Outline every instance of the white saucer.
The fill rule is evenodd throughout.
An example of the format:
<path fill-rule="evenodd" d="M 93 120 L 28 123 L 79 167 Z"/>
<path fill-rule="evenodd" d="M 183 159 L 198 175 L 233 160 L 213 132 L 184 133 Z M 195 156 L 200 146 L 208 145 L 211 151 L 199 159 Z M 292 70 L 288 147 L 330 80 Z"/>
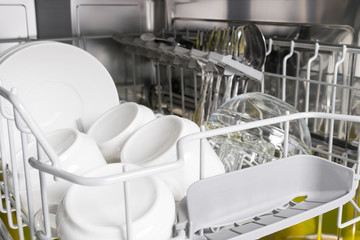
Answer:
<path fill-rule="evenodd" d="M 19 45 L 0 58 L 0 77 L 4 87 L 9 89 L 15 86 L 18 95 L 43 132 L 47 132 L 62 128 L 76 128 L 80 130 L 85 130 L 103 113 L 109 109 L 119 104 L 119 99 L 115 85 L 110 75 L 103 65 L 95 58 L 85 51 L 79 48 L 68 44 L 47 41 L 45 42 L 36 42 L 26 43 Z"/>
<path fill-rule="evenodd" d="M 51 42 L 49 41 L 34 41 L 30 42 L 25 42 L 17 44 L 11 47 L 0 53 L 0 63 L 2 62 L 8 57 L 15 52 L 23 48 L 33 45 L 39 44 L 43 44 L 45 42 Z"/>

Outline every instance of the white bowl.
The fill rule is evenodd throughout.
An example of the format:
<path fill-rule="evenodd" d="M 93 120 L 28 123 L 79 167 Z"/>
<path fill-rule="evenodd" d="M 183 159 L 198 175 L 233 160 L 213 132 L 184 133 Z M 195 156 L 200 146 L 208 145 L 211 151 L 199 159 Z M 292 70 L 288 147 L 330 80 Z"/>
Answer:
<path fill-rule="evenodd" d="M 81 175 L 88 171 L 105 165 L 106 162 L 95 142 L 92 138 L 74 129 L 62 129 L 50 133 L 45 136 L 58 155 L 59 163 L 59 168 L 72 173 Z M 58 205 L 61 201 L 64 194 L 70 186 L 69 182 L 60 179 L 56 182 L 52 176 L 46 173 L 46 188 L 48 199 L 48 204 L 53 205 Z M 17 153 L 17 160 L 20 198 L 22 208 L 26 215 L 28 213 L 28 208 L 27 204 L 25 178 L 22 151 Z M 38 170 L 35 169 L 30 167 L 30 179 L 32 187 L 31 191 L 33 200 L 34 213 L 41 208 L 40 186 Z M 32 141 L 28 146 L 28 157 L 37 157 L 36 152 L 36 142 Z M 14 192 L 13 177 L 12 170 L 11 168 L 8 177 L 8 181 L 11 191 Z M 50 161 L 47 157 L 41 161 L 46 163 L 50 163 Z"/>
<path fill-rule="evenodd" d="M 193 122 L 187 119 L 174 116 L 166 116 L 156 119 L 141 128 L 132 135 L 124 145 L 121 154 L 121 162 L 132 163 L 144 167 L 167 163 L 177 160 L 176 147 L 177 141 L 183 136 L 200 131 L 199 127 Z M 186 195 L 187 190 L 191 184 L 198 180 L 200 175 L 200 140 L 188 143 L 184 147 L 185 151 L 184 160 L 184 164 L 182 167 L 172 171 L 160 174 L 159 175 L 170 188 L 177 202 Z M 205 151 L 204 177 L 208 177 L 224 173 L 224 167 L 220 160 L 208 142 L 206 140 Z"/>
<path fill-rule="evenodd" d="M 100 239 L 115 240 L 122 240 L 126 239 L 126 227 L 123 188 L 123 182 L 111 185 L 91 187 L 76 185 L 72 185 L 60 205 L 56 216 L 57 228 L 59 235 L 62 240 L 75 239 L 81 239 L 96 240 Z M 145 177 L 129 181 L 129 202 L 131 211 L 134 240 L 146 239 L 161 240 L 167 240 L 171 238 L 173 225 L 175 220 L 175 203 L 171 193 L 164 183 L 155 177 Z M 95 177 L 111 175 L 123 172 L 124 163 L 114 163 L 89 172 L 84 176 Z M 139 168 L 132 165 L 126 164 L 131 169 Z"/>
<path fill-rule="evenodd" d="M 94 138 L 107 162 L 120 162 L 120 152 L 124 143 L 133 132 L 148 122 L 156 118 L 152 110 L 142 105 L 130 102 L 128 102 L 117 106 L 109 110 L 99 117 L 92 125 L 86 133 Z"/>

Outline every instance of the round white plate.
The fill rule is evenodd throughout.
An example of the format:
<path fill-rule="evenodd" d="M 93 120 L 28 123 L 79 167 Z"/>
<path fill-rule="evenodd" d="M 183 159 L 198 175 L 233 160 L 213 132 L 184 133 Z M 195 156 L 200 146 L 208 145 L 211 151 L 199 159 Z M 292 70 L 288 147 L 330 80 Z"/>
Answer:
<path fill-rule="evenodd" d="M 80 130 L 87 130 L 96 119 L 103 113 L 109 109 L 119 104 L 118 94 L 114 82 L 110 75 L 103 65 L 94 57 L 85 51 L 79 48 L 68 44 L 47 41 L 45 42 L 33 42 L 20 45 L 7 54 L 2 56 L 0 60 L 0 78 L 3 82 L 3 86 L 8 89 L 15 87 L 18 95 L 28 110 L 43 132 L 47 132 L 61 128 L 76 128 Z"/>
<path fill-rule="evenodd" d="M 1 53 L 0 54 L 0 63 L 2 62 L 9 56 L 15 52 L 23 48 L 33 45 L 39 44 L 43 44 L 45 42 L 50 42 L 48 41 L 34 41 L 30 42 L 26 42 L 20 43 L 11 47 L 7 49 Z"/>

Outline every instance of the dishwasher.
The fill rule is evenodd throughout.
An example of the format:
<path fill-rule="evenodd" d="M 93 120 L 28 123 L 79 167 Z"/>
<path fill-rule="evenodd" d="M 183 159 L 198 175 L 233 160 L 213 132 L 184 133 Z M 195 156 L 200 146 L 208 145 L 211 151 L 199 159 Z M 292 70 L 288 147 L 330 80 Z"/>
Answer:
<path fill-rule="evenodd" d="M 121 187 L 119 205 L 107 208 L 109 212 L 121 211 L 122 223 L 111 227 L 122 230 L 121 239 L 197 239 L 201 240 L 240 239 L 335 239 L 352 240 L 360 239 L 360 208 L 359 191 L 360 170 L 359 131 L 360 127 L 359 28 L 360 7 L 356 0 L 339 1 L 235 0 L 83 0 L 58 1 L 0 0 L 0 122 L 1 176 L 0 235 L 2 239 L 59 239 L 87 239 L 114 239 L 112 230 L 100 222 L 87 228 L 101 233 L 88 234 L 74 221 L 63 227 L 71 214 L 57 211 L 66 205 L 63 201 L 58 207 L 47 201 L 52 194 L 46 186 L 60 182 L 59 188 L 70 185 L 72 196 L 86 196 L 78 206 L 85 214 L 78 222 L 97 217 L 95 209 L 115 202 L 86 192 L 84 189 L 108 186 Z M 41 124 L 50 117 L 46 112 L 68 104 L 66 110 L 78 118 L 78 108 L 85 100 L 91 103 L 83 112 L 104 112 L 96 103 L 108 104 L 106 109 L 137 104 L 152 110 L 150 116 L 163 127 L 169 129 L 154 134 L 138 130 L 133 135 L 146 140 L 143 147 L 128 152 L 156 152 L 151 142 L 177 130 L 175 125 L 166 125 L 165 119 L 179 124 L 186 129 L 195 124 L 200 130 L 185 132 L 172 146 L 175 152 L 172 161 L 138 168 L 132 166 L 107 164 L 112 174 L 79 174 L 60 168 L 63 156 L 52 145 Z M 147 196 L 153 196 L 147 188 L 163 186 L 151 177 L 171 173 L 187 163 L 191 142 L 200 159 L 187 171 L 195 171 L 198 180 L 187 186 L 182 195 L 169 205 L 157 203 L 159 209 L 171 206 L 175 211 L 166 238 L 147 235 L 146 231 L 155 231 L 160 236 L 166 227 L 159 221 L 141 225 L 136 204 Z M 227 45 L 237 33 L 254 26 L 262 32 L 264 62 L 255 68 L 229 53 L 211 49 L 206 45 L 217 36 L 226 38 Z M 49 76 L 60 68 L 54 65 L 59 59 L 72 67 L 59 78 L 86 71 L 89 72 L 83 81 L 75 78 L 62 80 L 67 84 L 57 85 L 52 81 L 35 80 L 38 73 L 29 68 L 36 60 L 52 54 L 47 62 L 41 62 L 40 69 L 48 67 Z M 256 115 L 255 119 L 237 122 L 223 126 L 210 125 L 216 112 L 221 120 L 223 112 L 217 112 L 227 105 L 238 111 Z M 210 145 L 221 159 L 242 159 L 225 166 L 227 173 L 207 178 L 205 169 L 207 159 L 215 158 L 208 151 Z M 270 160 L 254 160 L 265 151 L 268 143 L 262 137 L 253 139 L 253 134 L 264 134 L 275 126 L 277 130 L 269 138 L 280 136 L 279 148 L 274 149 Z M 89 134 L 94 118 L 90 113 L 88 119 L 75 122 L 76 138 L 83 140 L 83 132 Z M 308 133 L 308 149 L 293 152 L 294 146 L 292 135 L 298 131 L 302 139 Z M 86 89 L 92 89 L 94 95 L 84 94 L 81 102 L 73 91 L 77 80 Z M 246 150 L 217 144 L 224 140 L 224 135 L 245 145 Z M 11 59 L 34 49 L 34 57 L 11 65 Z M 278 108 L 271 101 L 290 108 L 275 114 L 262 113 L 264 105 L 270 111 Z M 134 199 L 134 186 L 141 181 L 148 187 L 141 190 L 138 199 Z M 79 156 L 90 158 L 97 155 L 88 149 Z M 97 79 L 98 70 L 106 73 L 107 82 Z M 67 235 L 67 229 L 85 232 L 85 235 Z M 40 182 L 36 192 L 30 191 L 32 182 Z M 74 52 L 73 59 L 61 58 L 70 50 Z M 90 210 L 85 208 L 92 198 L 97 199 Z M 108 86 L 116 90 L 116 95 L 107 93 Z M 254 43 L 250 41 L 239 48 L 248 48 Z M 54 55 L 48 46 L 59 47 Z M 171 135 L 159 145 L 167 145 Z M 18 81 L 8 80 L 15 76 L 20 76 Z M 23 160 L 19 161 L 18 151 L 22 152 Z M 168 217 L 166 210 L 159 210 L 163 215 Z M 82 68 L 82 60 L 90 62 Z M 62 99 L 52 103 L 52 97 Z M 18 181 L 17 175 L 22 178 L 23 185 Z M 90 162 L 81 167 L 91 167 Z M 239 156 L 239 150 L 247 153 Z M 39 206 L 31 205 L 38 200 Z M 149 116 L 141 115 L 143 121 Z M 154 123 L 150 129 L 157 130 Z M 25 86 L 32 89 L 31 95 Z M 40 159 L 50 159 L 50 163 Z M 230 114 L 231 119 L 238 117 Z"/>

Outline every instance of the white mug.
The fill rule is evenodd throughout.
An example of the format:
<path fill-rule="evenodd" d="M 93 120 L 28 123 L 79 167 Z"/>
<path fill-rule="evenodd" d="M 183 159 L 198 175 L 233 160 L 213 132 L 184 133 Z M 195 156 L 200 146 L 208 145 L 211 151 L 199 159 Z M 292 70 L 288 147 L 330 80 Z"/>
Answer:
<path fill-rule="evenodd" d="M 65 196 L 57 211 L 56 217 L 57 229 L 59 235 L 62 240 L 84 239 L 91 240 L 105 239 L 110 240 L 126 240 L 126 225 L 124 195 L 123 196 L 124 187 L 122 182 L 119 183 L 101 186 L 90 186 L 72 185 Z M 173 225 L 176 217 L 175 202 L 170 191 L 164 183 L 158 178 L 152 176 L 138 178 L 128 182 L 128 192 L 129 206 L 132 222 L 132 231 L 134 240 L 140 240 L 144 239 L 155 240 L 167 240 L 171 238 Z M 84 175 L 87 177 L 100 177 L 122 173 L 124 164 L 128 167 L 127 171 L 138 168 L 139 167 L 130 164 L 114 163 L 91 171 Z"/>
<path fill-rule="evenodd" d="M 143 167 L 156 165 L 171 162 L 177 160 L 176 149 L 177 141 L 182 137 L 189 134 L 199 132 L 200 128 L 193 122 L 187 119 L 174 116 L 166 116 L 156 119 L 141 128 L 130 137 L 124 145 L 121 154 L 121 162 L 132 163 Z M 178 201 L 185 196 L 189 186 L 200 178 L 200 141 L 196 140 L 185 144 L 184 165 L 178 169 L 160 174 L 159 175 L 171 190 L 176 201 Z M 205 147 L 204 177 L 208 177 L 224 173 L 224 167 L 220 160 L 208 142 L 206 140 Z"/>
<path fill-rule="evenodd" d="M 124 143 L 133 132 L 148 122 L 156 118 L 152 110 L 142 105 L 131 102 L 126 102 L 109 110 L 100 116 L 92 125 L 87 132 L 87 134 L 93 137 L 97 143 L 103 155 L 108 163 L 120 161 L 120 152 Z"/>

